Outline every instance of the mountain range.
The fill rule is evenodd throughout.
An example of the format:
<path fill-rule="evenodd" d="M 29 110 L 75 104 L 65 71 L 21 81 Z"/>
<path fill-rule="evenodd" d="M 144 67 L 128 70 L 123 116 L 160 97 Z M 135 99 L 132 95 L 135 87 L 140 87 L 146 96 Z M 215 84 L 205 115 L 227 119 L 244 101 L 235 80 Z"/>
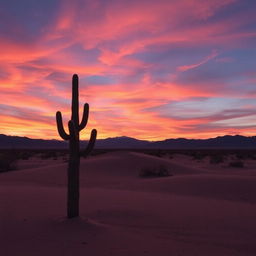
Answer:
<path fill-rule="evenodd" d="M 160 141 L 156 141 L 152 142 L 144 140 L 140 140 L 133 138 L 124 136 L 120 137 L 109 138 L 103 139 L 99 139 L 96 141 L 95 148 L 104 149 L 172 149 L 209 149 L 213 148 L 224 149 L 256 149 L 256 136 L 249 137 L 238 135 L 230 136 L 232 135 L 226 135 L 208 139 L 188 139 L 182 138 L 172 139 L 168 139 Z M 68 147 L 68 142 L 65 141 L 55 140 L 31 139 L 31 138 L 15 136 L 11 136 L 0 134 L 0 148 L 5 149 L 13 149 L 17 148 L 30 149 L 59 149 Z M 81 147 L 85 147 L 87 141 L 81 141 Z"/>

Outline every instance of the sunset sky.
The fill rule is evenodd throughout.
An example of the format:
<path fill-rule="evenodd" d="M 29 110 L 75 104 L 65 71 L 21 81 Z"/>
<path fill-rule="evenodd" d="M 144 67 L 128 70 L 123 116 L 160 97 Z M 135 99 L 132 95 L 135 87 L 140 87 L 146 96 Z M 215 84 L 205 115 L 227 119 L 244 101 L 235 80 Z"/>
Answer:
<path fill-rule="evenodd" d="M 56 129 L 55 113 L 58 109 L 63 113 L 65 128 L 70 117 L 71 78 L 74 73 L 78 73 L 80 80 L 80 104 L 88 102 L 90 106 L 89 124 L 80 136 L 87 140 L 91 129 L 96 128 L 98 132 L 98 138 L 121 136 L 128 136 L 140 139 L 155 140 L 180 137 L 193 138 L 208 138 L 227 134 L 256 135 L 256 0 L 250 0 L 46 0 L 42 1 L 30 0 L 0 0 L 0 89 L 0 133 L 5 134 L 47 139 L 60 139 Z"/>

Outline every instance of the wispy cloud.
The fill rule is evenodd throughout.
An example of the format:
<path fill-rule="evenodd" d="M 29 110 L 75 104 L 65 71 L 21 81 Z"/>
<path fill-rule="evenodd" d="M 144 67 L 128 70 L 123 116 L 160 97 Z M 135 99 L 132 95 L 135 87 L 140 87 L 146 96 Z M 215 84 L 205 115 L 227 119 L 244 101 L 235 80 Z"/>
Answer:
<path fill-rule="evenodd" d="M 211 54 L 202 60 L 197 63 L 193 64 L 180 66 L 177 68 L 179 72 L 180 71 L 185 71 L 196 68 L 204 64 L 213 59 L 217 56 L 218 56 L 218 51 L 214 50 L 213 50 Z"/>
<path fill-rule="evenodd" d="M 249 0 L 242 1 L 234 0 L 170 0 L 145 0 L 137 1 L 115 0 L 111 1 L 95 0 L 46 0 L 36 4 L 26 0 L 21 2 L 7 2 L 2 4 L 1 14 L 3 26 L 0 27 L 0 56 L 1 118 L 0 133 L 23 135 L 34 137 L 58 138 L 54 119 L 55 111 L 59 110 L 63 112 L 65 124 L 70 119 L 71 78 L 73 73 L 78 73 L 80 78 L 80 102 L 90 102 L 91 110 L 89 128 L 96 127 L 99 131 L 99 138 L 123 135 L 155 140 L 170 137 L 209 137 L 236 131 L 243 134 L 252 134 L 255 104 L 250 101 L 256 99 L 255 88 L 256 75 L 255 26 L 255 11 L 256 4 Z M 81 137 L 86 138 L 87 132 Z M 237 122 L 242 118 L 243 122 Z"/>

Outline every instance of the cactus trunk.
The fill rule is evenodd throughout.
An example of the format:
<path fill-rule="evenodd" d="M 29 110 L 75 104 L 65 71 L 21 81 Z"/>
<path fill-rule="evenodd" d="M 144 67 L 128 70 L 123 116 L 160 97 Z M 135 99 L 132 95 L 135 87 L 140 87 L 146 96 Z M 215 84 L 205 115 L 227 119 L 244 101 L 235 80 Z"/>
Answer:
<path fill-rule="evenodd" d="M 68 175 L 68 180 L 67 203 L 67 217 L 70 218 L 79 217 L 79 175 L 80 159 L 80 155 L 86 156 L 90 153 L 94 146 L 97 134 L 97 132 L 94 128 L 92 131 L 88 146 L 87 147 L 84 152 L 80 152 L 79 139 L 79 132 L 84 129 L 86 125 L 88 120 L 89 111 L 89 107 L 88 103 L 84 104 L 84 110 L 82 120 L 79 125 L 79 104 L 78 97 L 79 99 L 78 84 L 78 76 L 73 74 L 72 85 L 72 98 L 71 111 L 72 109 L 71 119 L 68 124 L 69 130 L 69 134 L 66 133 L 63 125 L 61 112 L 57 111 L 56 116 L 57 126 L 59 134 L 64 140 L 69 140 L 69 152 Z"/>
<path fill-rule="evenodd" d="M 78 216 L 79 216 L 79 168 L 80 164 L 79 149 L 79 141 L 75 140 L 74 141 L 70 140 L 69 145 L 70 154 L 69 158 L 68 169 L 68 189 L 67 194 L 68 192 L 67 199 L 67 214 L 68 218 L 72 218 Z"/>

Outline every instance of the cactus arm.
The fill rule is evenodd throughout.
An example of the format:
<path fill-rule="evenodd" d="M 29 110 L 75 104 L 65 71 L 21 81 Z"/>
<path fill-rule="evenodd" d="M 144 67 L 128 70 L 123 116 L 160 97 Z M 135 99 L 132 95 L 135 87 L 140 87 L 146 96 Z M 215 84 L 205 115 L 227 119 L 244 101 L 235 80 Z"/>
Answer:
<path fill-rule="evenodd" d="M 91 134 L 90 139 L 86 148 L 86 149 L 82 151 L 80 155 L 86 157 L 89 155 L 93 148 L 96 140 L 97 134 L 97 130 L 95 129 L 94 128 L 91 132 Z"/>
<path fill-rule="evenodd" d="M 72 78 L 72 105 L 71 109 L 72 113 L 71 120 L 73 120 L 74 124 L 76 129 L 78 129 L 79 123 L 79 106 L 78 99 L 79 95 L 78 88 L 78 75 L 74 74 Z"/>
<path fill-rule="evenodd" d="M 80 131 L 86 127 L 88 121 L 89 113 L 89 105 L 90 104 L 86 103 L 84 105 L 83 115 L 82 120 L 79 126 L 79 131 Z"/>
<path fill-rule="evenodd" d="M 65 140 L 69 140 L 70 136 L 66 133 L 63 126 L 62 115 L 60 111 L 56 112 L 56 119 L 58 132 L 61 138 Z"/>

